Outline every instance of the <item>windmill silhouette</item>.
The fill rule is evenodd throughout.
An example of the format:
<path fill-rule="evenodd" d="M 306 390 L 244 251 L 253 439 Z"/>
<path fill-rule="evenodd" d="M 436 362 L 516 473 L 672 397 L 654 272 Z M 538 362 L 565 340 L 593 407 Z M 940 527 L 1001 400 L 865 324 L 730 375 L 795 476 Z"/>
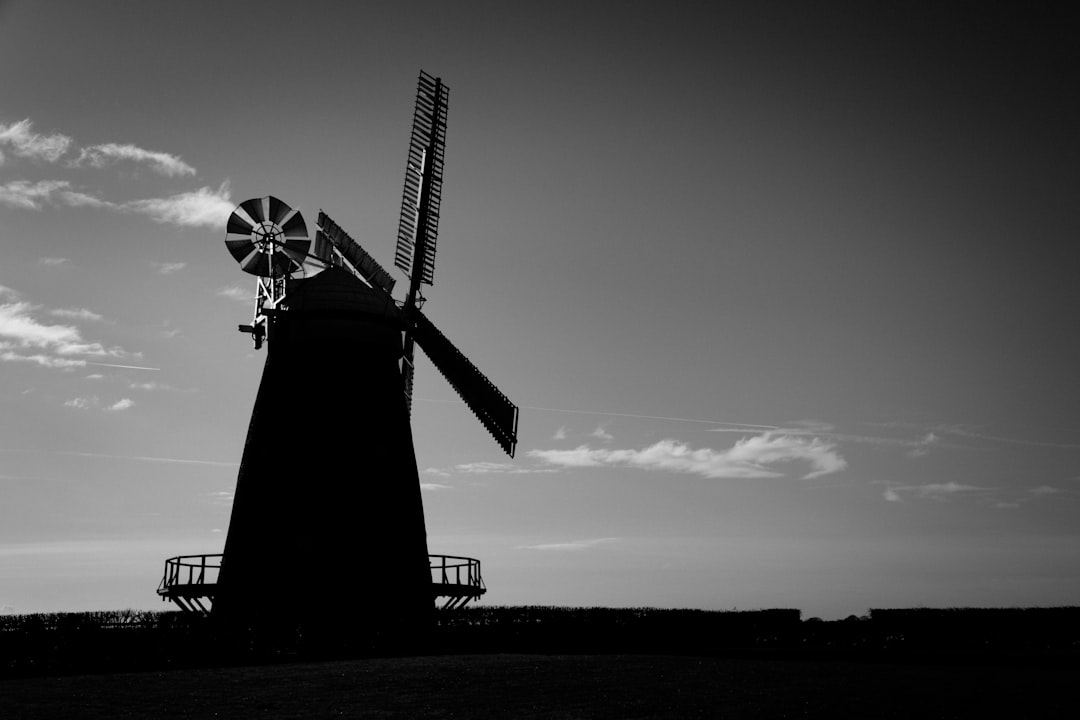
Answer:
<path fill-rule="evenodd" d="M 419 346 L 505 451 L 513 457 L 517 436 L 518 409 L 422 314 L 422 285 L 432 285 L 443 175 L 448 91 L 442 80 L 420 72 L 394 261 L 410 281 L 403 301 L 393 299 L 394 278 L 324 212 L 320 211 L 313 244 L 301 214 L 273 196 L 241 202 L 227 222 L 226 247 L 244 271 L 258 276 L 254 319 L 239 329 L 251 335 L 256 349 L 269 347 L 247 434 L 223 556 L 171 557 L 158 592 L 185 609 L 207 611 L 204 599 L 212 602 L 212 614 L 231 622 L 288 621 L 340 630 L 342 624 L 387 630 L 421 627 L 432 614 L 437 598 L 443 607 L 458 607 L 485 592 L 477 559 L 429 555 L 410 421 L 415 345 Z"/>

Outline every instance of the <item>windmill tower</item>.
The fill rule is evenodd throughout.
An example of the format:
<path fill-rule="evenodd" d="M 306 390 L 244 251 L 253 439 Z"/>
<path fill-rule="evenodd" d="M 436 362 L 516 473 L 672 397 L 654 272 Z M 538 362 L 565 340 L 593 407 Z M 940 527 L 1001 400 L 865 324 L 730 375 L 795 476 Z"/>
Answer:
<path fill-rule="evenodd" d="M 410 282 L 403 301 L 393 299 L 394 278 L 321 210 L 313 244 L 301 214 L 273 196 L 244 201 L 228 219 L 226 247 L 245 272 L 259 276 L 253 323 L 239 327 L 252 336 L 256 349 L 267 343 L 268 352 L 245 443 L 223 557 L 213 596 L 213 615 L 242 623 L 295 621 L 310 629 L 339 632 L 344 624 L 360 630 L 404 631 L 423 626 L 433 612 L 433 584 L 410 421 L 414 345 L 419 345 L 506 452 L 512 456 L 516 445 L 518 410 L 422 313 L 422 285 L 432 285 L 444 162 L 447 90 L 440 80 L 421 72 L 410 143 L 395 260 Z M 466 583 L 482 587 L 477 562 L 475 580 L 470 564 Z"/>

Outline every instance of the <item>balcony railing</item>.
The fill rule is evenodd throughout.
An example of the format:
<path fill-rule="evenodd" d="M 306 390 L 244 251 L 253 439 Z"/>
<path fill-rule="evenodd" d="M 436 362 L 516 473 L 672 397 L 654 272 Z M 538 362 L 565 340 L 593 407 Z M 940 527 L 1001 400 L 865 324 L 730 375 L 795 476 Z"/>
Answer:
<path fill-rule="evenodd" d="M 222 554 L 205 554 L 172 557 L 166 560 L 164 573 L 156 592 L 164 600 L 171 600 L 186 612 L 208 614 L 215 596 L 222 558 Z M 461 608 L 487 592 L 482 578 L 480 561 L 473 558 L 444 555 L 429 555 L 429 567 L 431 575 L 432 598 L 440 609 Z"/>

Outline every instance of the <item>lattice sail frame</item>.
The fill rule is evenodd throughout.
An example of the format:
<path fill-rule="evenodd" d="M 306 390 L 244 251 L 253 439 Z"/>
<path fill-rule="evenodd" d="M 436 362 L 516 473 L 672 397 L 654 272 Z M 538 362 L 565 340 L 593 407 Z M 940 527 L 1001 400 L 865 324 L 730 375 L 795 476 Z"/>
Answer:
<path fill-rule="evenodd" d="M 411 312 L 416 340 L 427 356 L 505 451 L 513 458 L 517 441 L 518 407 L 513 403 L 418 310 Z"/>
<path fill-rule="evenodd" d="M 406 169 L 394 264 L 413 280 L 428 285 L 432 285 L 445 159 L 448 95 L 448 89 L 440 80 L 421 71 L 418 81 L 418 88 Z"/>
<path fill-rule="evenodd" d="M 324 212 L 320 210 L 318 216 L 318 228 L 313 255 L 329 265 L 341 265 L 340 259 L 344 258 L 352 272 L 361 276 L 373 287 L 379 288 L 389 295 L 397 281 L 383 267 Z"/>

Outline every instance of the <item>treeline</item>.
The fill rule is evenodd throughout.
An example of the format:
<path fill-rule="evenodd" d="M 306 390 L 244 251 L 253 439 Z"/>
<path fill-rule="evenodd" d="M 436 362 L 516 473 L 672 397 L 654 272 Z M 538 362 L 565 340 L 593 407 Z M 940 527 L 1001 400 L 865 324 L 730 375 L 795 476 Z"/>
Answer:
<path fill-rule="evenodd" d="M 797 643 L 800 636 L 801 611 L 797 609 L 775 609 L 744 611 L 711 611 L 686 609 L 518 606 L 479 606 L 458 612 L 437 614 L 437 630 L 434 636 L 440 650 L 452 651 L 456 648 L 468 652 L 644 653 L 711 654 L 730 648 L 779 648 Z"/>
<path fill-rule="evenodd" d="M 406 637 L 344 631 L 356 625 L 355 618 L 320 618 L 320 633 L 305 625 L 280 625 L 238 629 L 220 627 L 210 619 L 176 612 L 122 611 L 0 616 L 0 676 L 132 671 L 405 654 L 542 653 L 727 655 L 799 659 L 848 659 L 865 661 L 1055 663 L 1080 661 L 1080 608 L 871 610 L 868 615 L 836 621 L 802 620 L 800 610 L 715 611 L 645 608 L 477 607 L 435 613 L 434 623 Z"/>

